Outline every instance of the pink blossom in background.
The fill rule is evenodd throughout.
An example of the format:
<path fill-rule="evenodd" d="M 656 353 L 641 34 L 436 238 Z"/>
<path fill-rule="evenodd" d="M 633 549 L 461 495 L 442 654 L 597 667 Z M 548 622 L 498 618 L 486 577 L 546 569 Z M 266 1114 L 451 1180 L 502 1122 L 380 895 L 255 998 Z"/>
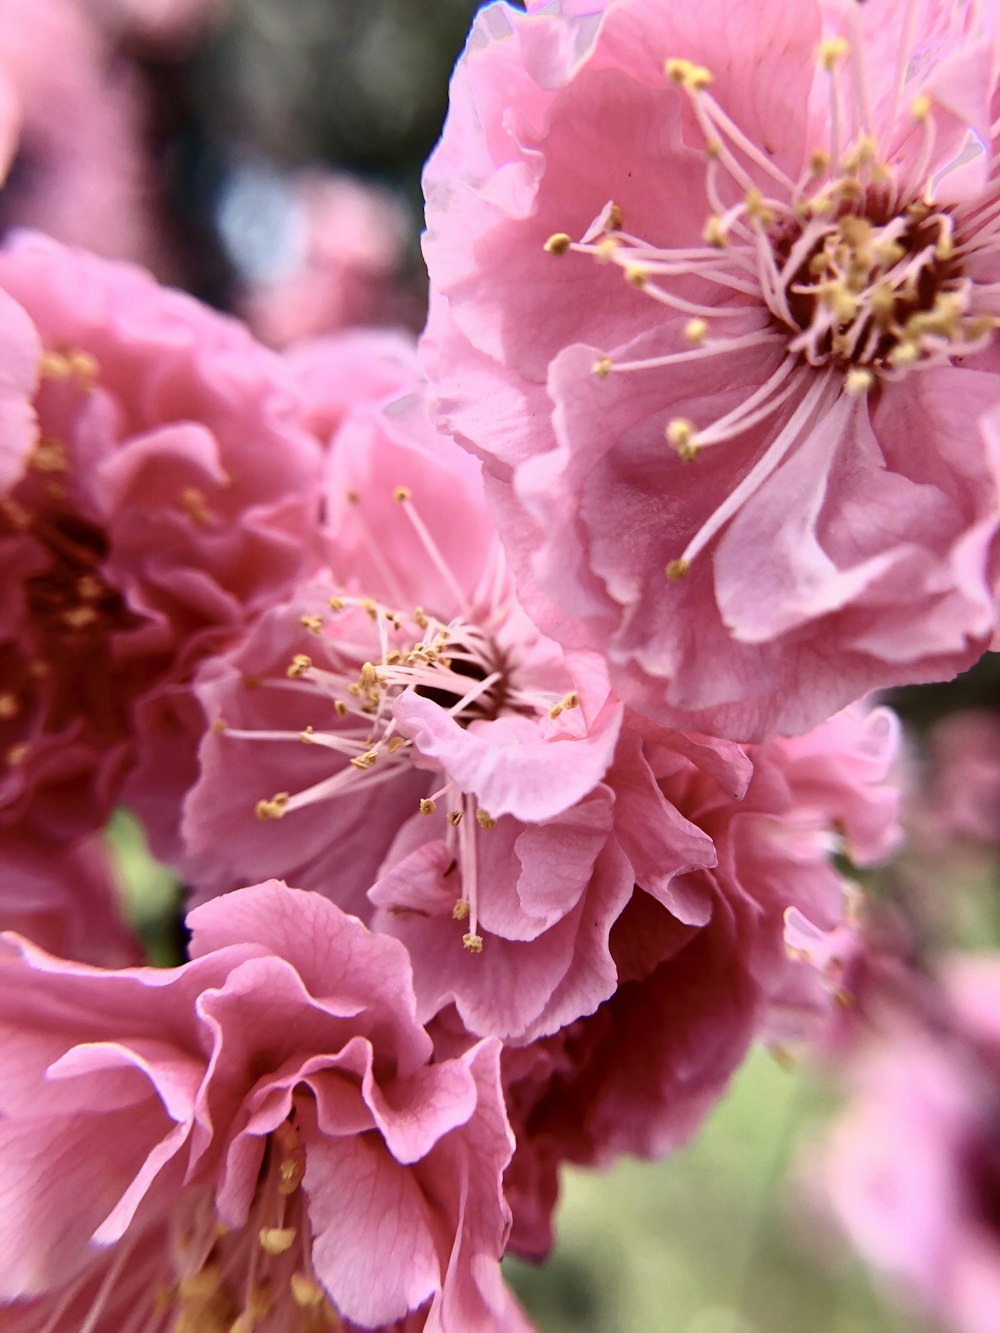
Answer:
<path fill-rule="evenodd" d="M 945 969 L 946 993 L 930 1023 L 898 1015 L 879 1041 L 872 1041 L 853 1071 L 854 1097 L 825 1146 L 813 1151 L 810 1163 L 813 1192 L 821 1190 L 853 1244 L 911 1310 L 931 1317 L 951 1333 L 993 1333 L 1000 1304 L 1000 959 L 991 955 L 965 955 Z"/>
<path fill-rule="evenodd" d="M 123 37 L 169 51 L 183 50 L 221 20 L 228 8 L 228 0 L 75 0 L 80 11 L 110 39 L 115 42 Z"/>
<path fill-rule="evenodd" d="M 0 791 L 4 822 L 30 822 L 60 842 L 103 820 L 134 760 L 134 707 L 154 690 L 187 679 L 201 657 L 220 650 L 241 633 L 248 620 L 285 591 L 313 559 L 318 510 L 319 444 L 306 429 L 300 392 L 279 360 L 256 344 L 239 326 L 178 293 L 159 288 L 145 273 L 63 248 L 42 237 L 20 236 L 0 253 L 0 288 L 22 313 L 3 327 L 8 375 L 23 394 L 26 322 L 43 348 L 34 410 L 39 418 L 27 467 L 0 501 L 0 550 L 6 576 L 0 610 L 0 659 L 4 664 L 0 714 L 3 762 Z M 147 793 L 169 823 L 176 821 L 185 778 L 160 761 L 175 739 L 165 723 L 142 736 L 148 786 L 139 774 L 129 797 L 141 811 Z M 19 399 L 2 418 L 9 439 L 21 441 L 23 407 Z"/>
<path fill-rule="evenodd" d="M 153 265 L 161 259 L 161 237 L 154 218 L 152 181 L 144 145 L 145 105 L 133 72 L 114 57 L 93 24 L 87 5 L 73 0 L 6 0 L 0 8 L 0 156 L 14 162 L 0 193 L 0 223 L 37 228 L 68 244 L 83 245 L 101 254 Z"/>
<path fill-rule="evenodd" d="M 660 0 L 532 6 L 527 16 L 496 3 L 481 11 L 453 81 L 449 120 L 425 173 L 431 312 L 423 350 L 442 423 L 488 463 L 492 499 L 529 613 L 563 644 L 606 650 L 614 686 L 630 706 L 659 721 L 752 739 L 804 730 L 875 686 L 949 678 L 988 647 L 996 618 L 997 439 L 986 415 L 1000 400 L 993 332 L 997 306 L 996 39 L 972 5 L 907 3 L 679 6 Z"/>
<path fill-rule="evenodd" d="M 0 959 L 0 1046 L 4 1062 L 0 1148 L 3 1323 L 13 1333 L 85 1326 L 96 1333 L 148 1333 L 184 1329 L 289 1333 L 330 1326 L 357 1329 L 525 1331 L 529 1327 L 502 1285 L 498 1265 L 508 1225 L 499 1179 L 512 1149 L 498 1081 L 498 1043 L 483 1041 L 453 1058 L 431 1063 L 431 1041 L 415 1020 L 409 962 L 397 942 L 373 934 L 321 898 L 271 882 L 234 893 L 192 913 L 191 961 L 176 969 L 104 972 L 61 961 L 7 936 Z"/>
<path fill-rule="evenodd" d="M 913 818 L 920 821 L 919 832 L 925 842 L 935 842 L 944 851 L 969 843 L 1000 853 L 1000 715 L 986 711 L 966 710 L 951 715 L 933 726 L 928 743 L 928 781 L 924 800 Z"/>
<path fill-rule="evenodd" d="M 422 309 L 414 298 L 407 300 L 402 281 L 411 224 L 403 204 L 388 189 L 342 173 L 332 173 L 313 168 L 301 172 L 285 184 L 287 214 L 277 240 L 268 246 L 266 271 L 248 274 L 236 306 L 254 333 L 269 345 L 279 346 L 354 325 L 419 323 Z"/>
<path fill-rule="evenodd" d="M 122 967 L 142 961 L 142 948 L 126 924 L 111 857 L 100 836 L 92 835 L 66 847 L 54 847 L 38 837 L 6 831 L 0 835 L 0 863 L 4 868 L 0 893 L 0 930 L 16 931 L 40 947 L 67 959 L 108 967 Z"/>

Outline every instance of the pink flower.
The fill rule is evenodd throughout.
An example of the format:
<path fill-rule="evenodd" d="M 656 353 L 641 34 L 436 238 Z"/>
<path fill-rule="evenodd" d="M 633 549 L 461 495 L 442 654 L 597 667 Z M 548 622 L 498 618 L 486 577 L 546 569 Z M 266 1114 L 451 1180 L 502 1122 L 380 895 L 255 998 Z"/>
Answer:
<path fill-rule="evenodd" d="M 499 1181 L 512 1147 L 499 1088 L 497 1043 L 481 1042 L 459 1057 L 430 1064 L 431 1042 L 416 1020 L 406 952 L 322 899 L 272 882 L 234 893 L 191 914 L 192 959 L 181 968 L 105 972 L 63 962 L 8 936 L 0 966 L 0 1046 L 4 1063 L 0 1144 L 5 1243 L 0 1269 L 5 1328 L 24 1333 L 54 1326 L 107 1330 L 257 1330 L 268 1333 L 338 1326 L 449 1331 L 527 1328 L 498 1275 L 508 1220 Z"/>
<path fill-rule="evenodd" d="M 995 713 L 970 709 L 949 716 L 934 727 L 929 738 L 929 766 L 927 788 L 919 809 L 914 814 L 918 835 L 945 854 L 964 843 L 979 844 L 995 853 L 1000 852 L 1000 716 Z"/>
<path fill-rule="evenodd" d="M 237 306 L 253 332 L 268 344 L 281 347 L 294 341 L 354 325 L 394 324 L 413 319 L 419 309 L 416 298 L 404 299 L 402 280 L 409 226 L 406 209 L 389 191 L 343 173 L 335 174 L 314 169 L 304 171 L 281 186 L 287 213 L 277 246 L 268 256 L 266 272 L 248 274 Z M 255 197 L 251 191 L 247 203 L 252 207 Z"/>
<path fill-rule="evenodd" d="M 402 331 L 356 328 L 302 340 L 284 349 L 284 358 L 304 396 L 310 429 L 326 444 L 349 416 L 365 407 L 375 407 L 410 391 L 419 378 L 415 337 Z"/>
<path fill-rule="evenodd" d="M 664 0 L 541 5 L 525 16 L 497 3 L 481 12 L 454 81 L 449 122 L 425 175 L 432 302 L 425 357 L 446 427 L 489 463 L 492 499 L 531 615 L 560 642 L 606 650 L 615 689 L 638 711 L 663 722 L 752 739 L 804 730 L 875 686 L 947 678 L 979 657 L 997 625 L 993 559 L 1000 502 L 997 441 L 980 420 L 1000 399 L 993 334 L 997 305 L 995 90 L 1000 61 L 994 37 L 968 5 L 824 4 L 679 7 Z"/>
<path fill-rule="evenodd" d="M 144 273 L 62 248 L 40 237 L 22 236 L 0 254 L 0 291 L 18 313 L 0 326 L 10 383 L 3 420 L 6 450 L 22 451 L 26 413 L 37 414 L 27 466 L 0 500 L 0 546 L 6 577 L 0 608 L 0 659 L 4 663 L 0 718 L 4 762 L 0 783 L 4 821 L 30 819 L 60 840 L 103 819 L 133 761 L 134 707 L 157 686 L 186 679 L 200 658 L 229 644 L 255 614 L 282 595 L 313 557 L 320 449 L 304 425 L 299 392 L 282 365 L 236 325 L 179 294 L 161 289 Z M 162 800 L 174 777 L 157 761 L 158 737 L 143 740 L 154 797 Z M 40 365 L 41 379 L 32 406 L 23 396 Z M 25 358 L 40 345 L 43 353 L 29 376 Z M 131 798 L 143 805 L 143 783 L 137 783 Z"/>
<path fill-rule="evenodd" d="M 331 574 L 265 615 L 235 651 L 206 664 L 195 687 L 208 723 L 200 754 L 201 776 L 185 802 L 183 875 L 201 897 L 233 887 L 233 878 L 266 871 L 305 884 L 369 920 L 376 904 L 379 927 L 402 937 L 415 956 L 420 1017 L 430 1016 L 456 996 L 469 1026 L 480 1033 L 520 1038 L 554 1028 L 595 1007 L 616 985 L 607 935 L 633 886 L 630 865 L 610 842 L 614 797 L 601 782 L 614 754 L 623 709 L 610 693 L 600 658 L 587 653 L 566 656 L 536 631 L 516 602 L 499 542 L 484 506 L 477 464 L 449 441 L 432 432 L 416 397 L 378 412 L 357 411 L 342 428 L 331 447 L 329 503 Z M 714 856 L 707 838 L 696 834 L 702 864 Z M 687 860 L 690 837 L 675 854 Z"/>
<path fill-rule="evenodd" d="M 815 1182 L 824 1185 L 830 1205 L 860 1253 L 893 1284 L 899 1296 L 955 1333 L 992 1333 L 1000 1298 L 1000 958 L 968 956 L 952 962 L 946 973 L 947 993 L 932 1026 L 897 1016 L 880 1043 L 872 1044 L 854 1070 L 855 1098 L 836 1127 L 820 1161 L 813 1160 Z"/>
<path fill-rule="evenodd" d="M 643 753 L 660 798 L 713 839 L 719 864 L 675 875 L 658 903 L 647 868 L 639 862 L 638 887 L 611 931 L 610 947 L 619 974 L 616 992 L 594 1012 L 530 1047 L 505 1052 L 505 1088 L 518 1148 L 506 1179 L 514 1214 L 513 1247 L 537 1258 L 549 1248 L 558 1163 L 603 1164 L 622 1152 L 657 1158 L 688 1140 L 723 1092 L 755 1037 L 778 1045 L 820 1036 L 832 1021 L 855 941 L 850 908 L 857 891 L 831 861 L 838 850 L 860 866 L 885 858 L 898 837 L 895 816 L 898 795 L 886 778 L 897 740 L 893 717 L 881 709 L 868 714 L 856 707 L 802 738 L 749 747 L 754 771 L 745 793 L 731 788 L 740 771 L 721 752 L 701 758 L 701 769 L 647 739 Z M 836 941 L 837 948 L 804 948 L 802 935 L 788 937 L 787 915 Z M 608 779 L 622 805 L 624 779 L 614 769 Z"/>

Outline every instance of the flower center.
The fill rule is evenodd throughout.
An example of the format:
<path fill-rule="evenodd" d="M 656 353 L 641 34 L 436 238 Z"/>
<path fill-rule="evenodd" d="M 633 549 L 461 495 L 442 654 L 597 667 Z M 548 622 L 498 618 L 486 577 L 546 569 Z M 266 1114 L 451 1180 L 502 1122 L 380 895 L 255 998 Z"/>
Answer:
<path fill-rule="evenodd" d="M 706 146 L 705 194 L 708 205 L 700 246 L 660 247 L 629 230 L 620 205 L 607 202 L 579 241 L 557 232 L 544 243 L 550 255 L 578 253 L 620 268 L 627 283 L 686 322 L 670 321 L 682 340 L 678 349 L 631 362 L 600 354 L 592 367 L 597 378 L 682 367 L 756 349 L 772 368 L 775 352 L 784 354 L 765 380 L 737 406 L 709 423 L 673 418 L 666 424 L 666 441 L 686 463 L 786 411 L 755 464 L 665 571 L 671 580 L 685 576 L 693 560 L 819 420 L 914 370 L 941 365 L 984 349 L 995 327 L 993 287 L 972 277 L 982 257 L 1000 246 L 1000 205 L 994 185 L 979 199 L 950 205 L 934 202 L 937 189 L 982 151 L 971 131 L 959 153 L 942 162 L 932 97 L 920 91 L 902 111 L 913 36 L 912 12 L 901 36 L 895 83 L 879 143 L 874 134 L 859 31 L 822 42 L 817 60 L 829 94 L 828 145 L 815 148 L 794 180 L 734 122 L 710 93 L 711 71 L 681 57 L 665 61 L 666 77 L 686 98 Z"/>
<path fill-rule="evenodd" d="M 328 595 L 320 589 L 305 590 L 299 602 L 300 638 L 285 664 L 244 678 L 259 697 L 252 710 L 257 718 L 273 709 L 287 716 L 289 703 L 296 705 L 296 716 L 316 718 L 299 731 L 231 726 L 220 716 L 213 727 L 223 741 L 297 742 L 330 751 L 329 773 L 308 787 L 280 791 L 257 800 L 254 807 L 258 820 L 275 821 L 311 806 L 409 777 L 411 792 L 415 772 L 430 773 L 417 807 L 422 816 L 444 816 L 442 834 L 456 874 L 455 920 L 469 923 L 462 943 L 476 954 L 484 944 L 478 932 L 477 882 L 478 838 L 493 829 L 497 821 L 433 759 L 419 751 L 399 719 L 395 705 L 409 695 L 432 702 L 461 729 L 509 715 L 556 718 L 579 705 L 576 694 L 536 684 L 528 650 L 522 663 L 517 629 L 523 614 L 517 607 L 498 541 L 487 561 L 476 596 L 470 600 L 420 516 L 406 487 L 394 492 L 438 576 L 459 609 L 451 618 L 418 607 L 402 611 L 373 598 L 348 594 Z M 307 699 L 316 709 L 300 706 Z"/>
<path fill-rule="evenodd" d="M 281 1327 L 292 1333 L 313 1333 L 341 1329 L 342 1322 L 312 1270 L 311 1237 L 306 1202 L 300 1187 L 305 1174 L 305 1152 L 293 1113 L 268 1137 L 256 1190 L 246 1224 L 233 1232 L 218 1223 L 211 1198 L 206 1195 L 178 1229 L 173 1248 L 177 1282 L 158 1296 L 158 1306 L 174 1315 L 170 1333 L 250 1333 L 269 1317 L 280 1316 Z"/>

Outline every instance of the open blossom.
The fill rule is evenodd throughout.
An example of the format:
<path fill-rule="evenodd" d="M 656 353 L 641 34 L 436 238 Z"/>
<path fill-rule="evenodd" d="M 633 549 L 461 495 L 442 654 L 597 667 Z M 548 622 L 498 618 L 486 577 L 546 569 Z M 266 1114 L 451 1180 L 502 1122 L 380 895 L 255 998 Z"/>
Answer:
<path fill-rule="evenodd" d="M 898 842 L 897 792 L 888 776 L 897 741 L 894 719 L 884 709 L 866 713 L 856 706 L 801 738 L 748 747 L 754 771 L 742 799 L 734 799 L 723 752 L 699 768 L 646 741 L 646 755 L 661 798 L 710 835 L 718 854 L 718 865 L 674 877 L 670 886 L 675 910 L 665 912 L 649 893 L 634 893 L 611 932 L 611 950 L 620 978 L 615 994 L 592 1014 L 529 1046 L 504 1052 L 505 1090 L 518 1147 L 506 1180 L 514 1218 L 513 1247 L 538 1258 L 549 1246 L 559 1163 L 605 1164 L 622 1151 L 655 1158 L 685 1143 L 723 1092 L 754 1038 L 779 1046 L 823 1035 L 845 993 L 854 941 L 851 907 L 858 890 L 832 863 L 838 851 L 859 866 L 883 861 Z"/>
<path fill-rule="evenodd" d="M 627 860 L 609 844 L 615 798 L 602 781 L 614 754 L 622 713 L 595 654 L 566 655 L 536 631 L 516 602 L 500 544 L 485 509 L 477 464 L 430 428 L 418 397 L 378 412 L 357 411 L 336 436 L 329 457 L 330 572 L 263 616 L 234 652 L 206 663 L 195 684 L 208 726 L 200 753 L 201 776 L 185 801 L 183 873 L 199 898 L 231 888 L 233 879 L 263 871 L 323 892 L 343 907 L 371 919 L 375 901 L 381 929 L 401 934 L 414 956 L 421 1017 L 429 1017 L 456 993 L 470 1028 L 507 1038 L 556 1027 L 608 997 L 616 982 L 606 937 L 634 882 Z M 715 857 L 706 836 L 679 837 L 674 860 Z M 429 939 L 412 940 L 406 926 L 426 919 Z"/>
<path fill-rule="evenodd" d="M 0 657 L 4 666 L 0 702 L 0 803 L 4 822 L 30 820 L 60 840 L 99 821 L 116 798 L 133 757 L 134 709 L 156 686 L 188 677 L 200 657 L 227 645 L 253 615 L 281 595 L 311 560 L 318 517 L 319 445 L 303 424 L 300 393 L 283 366 L 236 325 L 182 295 L 159 288 L 146 274 L 31 236 L 19 236 L 0 253 L 0 290 L 18 315 L 2 325 L 5 365 L 4 450 L 22 449 L 26 415 L 33 425 L 27 462 L 0 499 L 0 551 L 6 576 L 0 608 Z M 145 738 L 153 800 L 164 800 L 173 780 L 169 768 L 156 762 L 157 745 L 172 740 L 152 733 Z M 35 370 L 24 367 L 30 346 L 35 348 Z"/>
<path fill-rule="evenodd" d="M 431 1063 L 432 1042 L 415 1020 L 408 959 L 399 943 L 373 934 L 320 897 L 271 882 L 232 894 L 193 912 L 191 961 L 178 968 L 103 971 L 63 962 L 7 935 L 0 956 L 0 1044 L 6 1073 L 0 1097 L 0 1228 L 5 1238 L 0 1270 L 3 1327 L 17 1333 L 85 1327 L 98 1333 L 300 1333 L 327 1328 L 506 1332 L 528 1327 L 498 1276 L 508 1218 L 499 1183 L 512 1146 L 499 1088 L 497 1042 L 483 1041 L 454 1058 Z"/>
<path fill-rule="evenodd" d="M 1000 500 L 997 443 L 981 419 L 1000 399 L 993 331 L 997 308 L 996 36 L 975 3 L 820 3 L 680 6 L 660 0 L 534 5 L 526 16 L 497 3 L 481 12 L 453 84 L 450 117 L 425 177 L 432 304 L 425 354 L 443 422 L 490 466 L 493 498 L 531 614 L 561 642 L 605 649 L 616 690 L 647 717 L 750 739 L 803 730 L 875 686 L 947 678 L 979 657 L 996 626 L 995 549 Z"/>
<path fill-rule="evenodd" d="M 812 1154 L 812 1186 L 820 1186 L 839 1221 L 866 1260 L 890 1281 L 899 1297 L 952 1333 L 993 1333 L 1000 1304 L 1000 958 L 989 955 L 953 959 L 945 971 L 945 995 L 939 998 L 932 1021 L 898 1013 L 881 1040 L 870 1045 L 852 1072 L 856 1093 L 820 1156 Z"/>

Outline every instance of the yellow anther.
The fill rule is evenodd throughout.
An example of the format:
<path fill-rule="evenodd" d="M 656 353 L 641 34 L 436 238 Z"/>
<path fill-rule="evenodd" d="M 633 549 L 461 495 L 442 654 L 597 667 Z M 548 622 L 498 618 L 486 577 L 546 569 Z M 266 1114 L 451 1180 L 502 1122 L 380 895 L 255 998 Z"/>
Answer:
<path fill-rule="evenodd" d="M 817 293 L 822 301 L 833 313 L 840 324 L 849 323 L 857 313 L 858 305 L 857 296 L 852 293 L 841 280 L 831 280 L 819 285 Z"/>
<path fill-rule="evenodd" d="M 793 1072 L 798 1068 L 798 1063 L 794 1055 L 784 1046 L 777 1044 L 772 1044 L 767 1047 L 770 1054 L 777 1064 L 781 1068 L 787 1072 Z"/>
<path fill-rule="evenodd" d="M 290 1249 L 296 1239 L 297 1231 L 293 1228 L 266 1228 L 260 1228 L 259 1237 L 259 1243 L 264 1252 L 273 1256 L 284 1254 Z"/>
<path fill-rule="evenodd" d="M 60 441 L 52 437 L 41 437 L 30 455 L 29 462 L 30 466 L 38 471 L 46 473 L 61 473 L 68 470 L 69 463 L 65 445 Z"/>
<path fill-rule="evenodd" d="M 572 244 L 572 238 L 567 234 L 562 232 L 558 232 L 551 235 L 544 244 L 544 250 L 551 255 L 562 255 L 566 253 Z"/>
<path fill-rule="evenodd" d="M 675 559 L 668 563 L 665 570 L 666 576 L 670 581 L 677 581 L 684 577 L 689 573 L 690 567 L 690 562 L 684 559 Z"/>
<path fill-rule="evenodd" d="M 101 597 L 105 590 L 105 585 L 94 574 L 85 574 L 76 581 L 76 592 L 83 600 L 95 600 Z"/>
<path fill-rule="evenodd" d="M 403 503 L 407 501 L 411 498 L 411 491 L 406 486 L 398 486 L 393 492 L 393 499 L 398 503 Z"/>
<path fill-rule="evenodd" d="M 549 709 L 548 715 L 550 719 L 555 720 L 565 711 L 573 710 L 579 706 L 579 695 L 574 691 L 568 693 L 558 702 Z"/>
<path fill-rule="evenodd" d="M 852 367 L 848 372 L 845 379 L 846 392 L 851 396 L 863 396 L 874 385 L 875 377 L 871 370 L 861 367 Z"/>
<path fill-rule="evenodd" d="M 613 236 L 604 236 L 595 244 L 594 255 L 597 261 L 603 264 L 609 263 L 615 256 L 620 248 L 620 242 Z"/>
<path fill-rule="evenodd" d="M 72 373 L 80 381 L 84 382 L 83 387 L 90 387 L 99 374 L 100 367 L 96 358 L 89 353 L 80 349 L 73 349 L 66 354 L 66 360 Z"/>
<path fill-rule="evenodd" d="M 768 226 L 774 222 L 774 212 L 767 204 L 761 191 L 754 186 L 746 192 L 745 201 L 747 216 L 753 221 L 763 226 Z"/>
<path fill-rule="evenodd" d="M 905 341 L 899 343 L 889 354 L 888 359 L 891 365 L 898 367 L 905 367 L 913 364 L 919 359 L 920 353 L 919 347 L 913 342 Z"/>
<path fill-rule="evenodd" d="M 64 611 L 60 617 L 61 621 L 71 629 L 76 630 L 81 630 L 96 623 L 99 618 L 98 612 L 91 606 L 80 606 Z"/>
<path fill-rule="evenodd" d="M 708 331 L 708 325 L 705 319 L 695 317 L 688 321 L 684 328 L 683 335 L 686 340 L 695 345 L 701 345 L 704 341 Z"/>
<path fill-rule="evenodd" d="M 68 379 L 71 373 L 71 368 L 67 358 L 57 352 L 47 350 L 42 352 L 39 365 L 40 378 L 55 382 L 59 382 Z"/>
<path fill-rule="evenodd" d="M 712 78 L 711 72 L 705 66 L 697 65 L 689 60 L 681 58 L 670 58 L 665 63 L 664 67 L 667 78 L 676 85 L 684 87 L 688 92 L 695 92 L 703 90 L 711 84 Z"/>
<path fill-rule="evenodd" d="M 277 1191 L 279 1195 L 287 1197 L 295 1193 L 301 1184 L 305 1173 L 305 1160 L 304 1153 L 297 1151 L 294 1156 L 290 1156 L 283 1159 L 279 1166 Z"/>
<path fill-rule="evenodd" d="M 897 239 L 887 241 L 881 241 L 874 246 L 874 255 L 884 269 L 890 269 L 906 256 L 906 249 Z"/>
<path fill-rule="evenodd" d="M 703 232 L 703 238 L 706 243 L 715 248 L 722 249 L 727 247 L 729 243 L 725 228 L 721 218 L 713 215 L 707 219 Z"/>
<path fill-rule="evenodd" d="M 360 500 L 360 494 L 355 488 L 350 488 L 345 493 L 346 500 L 352 505 L 358 504 Z"/>
<path fill-rule="evenodd" d="M 367 770 L 373 767 L 377 763 L 378 757 L 378 751 L 375 749 L 371 749 L 363 753 L 352 757 L 350 761 L 351 765 L 361 770 Z"/>
<path fill-rule="evenodd" d="M 459 809 L 450 811 L 447 815 L 448 823 L 453 827 L 457 827 L 462 818 L 462 810 Z"/>
<path fill-rule="evenodd" d="M 323 1304 L 326 1297 L 322 1288 L 312 1277 L 300 1272 L 296 1272 L 291 1275 L 289 1283 L 292 1297 L 296 1304 L 302 1308 L 315 1308 Z"/>
<path fill-rule="evenodd" d="M 407 744 L 405 737 L 396 735 L 390 738 L 386 745 L 387 752 L 391 755 L 396 753 Z"/>
<path fill-rule="evenodd" d="M 20 706 L 16 695 L 10 692 L 5 692 L 0 695 L 0 721 L 8 721 L 17 717 L 20 711 Z"/>
<path fill-rule="evenodd" d="M 307 744 L 315 744 L 314 728 L 310 725 L 307 725 L 299 734 L 300 741 Z"/>
<path fill-rule="evenodd" d="M 595 361 L 592 368 L 592 373 L 598 378 L 605 381 L 609 376 L 613 368 L 613 362 L 609 357 L 603 356 Z"/>
<path fill-rule="evenodd" d="M 226 720 L 220 716 L 215 718 L 211 726 L 211 730 L 214 735 L 222 735 L 227 731 L 228 725 Z"/>
<path fill-rule="evenodd" d="M 317 614 L 303 614 L 300 618 L 300 624 L 311 633 L 319 635 L 323 628 L 323 619 Z"/>
<path fill-rule="evenodd" d="M 854 146 L 847 152 L 842 160 L 842 164 L 845 170 L 854 173 L 862 166 L 870 164 L 876 158 L 877 146 L 875 139 L 870 135 L 862 135 Z"/>
<path fill-rule="evenodd" d="M 412 618 L 421 630 L 426 630 L 430 624 L 429 619 L 422 607 L 418 606 L 414 608 Z"/>
<path fill-rule="evenodd" d="M 484 808 L 480 807 L 476 811 L 476 819 L 481 828 L 488 831 L 495 828 L 497 822 Z"/>
<path fill-rule="evenodd" d="M 376 602 L 370 598 L 362 599 L 361 606 L 372 621 L 377 621 L 378 617 L 378 606 Z"/>
<path fill-rule="evenodd" d="M 345 605 L 344 600 L 338 596 L 332 596 L 329 600 L 329 605 L 331 609 L 337 612 L 342 611 Z"/>
<path fill-rule="evenodd" d="M 916 121 L 921 122 L 926 121 L 930 113 L 932 105 L 931 97 L 925 92 L 921 92 L 913 101 L 910 108 L 911 114 Z"/>
<path fill-rule="evenodd" d="M 640 265 L 634 264 L 626 264 L 623 271 L 626 281 L 632 286 L 640 289 L 646 285 L 649 279 L 649 271 Z"/>
<path fill-rule="evenodd" d="M 279 820 L 285 813 L 290 796 L 289 792 L 279 792 L 272 798 L 259 800 L 255 806 L 255 816 L 262 821 Z"/>
<path fill-rule="evenodd" d="M 604 221 L 605 229 L 610 231 L 621 230 L 623 223 L 623 215 L 621 207 L 617 203 L 613 202 L 608 206 Z"/>
<path fill-rule="evenodd" d="M 212 516 L 212 512 L 202 491 L 195 487 L 187 487 L 182 490 L 179 499 L 180 506 L 193 522 L 203 524 L 209 522 Z"/>
<path fill-rule="evenodd" d="M 684 418 L 674 418 L 669 421 L 665 432 L 667 441 L 676 449 L 678 453 L 690 455 L 692 450 L 697 450 L 695 439 L 695 428 L 692 422 Z"/>
<path fill-rule="evenodd" d="M 346 717 L 349 713 L 349 706 L 342 700 L 334 700 L 334 708 L 339 717 Z"/>
<path fill-rule="evenodd" d="M 819 48 L 819 61 L 823 69 L 829 72 L 849 54 L 849 44 L 844 37 L 839 36 L 822 41 Z"/>
<path fill-rule="evenodd" d="M 706 140 L 705 149 L 705 155 L 711 161 L 715 161 L 722 157 L 723 149 L 723 144 L 720 139 L 713 137 Z"/>
<path fill-rule="evenodd" d="M 367 661 L 363 663 L 359 677 L 362 688 L 367 689 L 372 689 L 378 684 L 378 677 L 376 669 L 372 662 Z"/>
<path fill-rule="evenodd" d="M 27 756 L 29 749 L 28 743 L 22 742 L 11 746 L 6 750 L 4 758 L 8 767 L 15 768 L 19 766 Z"/>
<path fill-rule="evenodd" d="M 431 815 L 435 813 L 437 807 L 435 801 L 429 798 L 421 798 L 419 802 L 419 811 L 421 815 Z"/>
<path fill-rule="evenodd" d="M 816 148 L 810 153 L 809 162 L 810 173 L 812 177 L 817 177 L 823 174 L 828 170 L 830 163 L 829 153 L 825 150 L 821 148 Z"/>
<path fill-rule="evenodd" d="M 454 903 L 452 910 L 452 916 L 455 921 L 462 921 L 469 917 L 470 906 L 468 900 L 461 898 Z"/>
<path fill-rule="evenodd" d="M 481 954 L 483 947 L 483 937 L 477 933 L 466 933 L 463 937 L 463 945 L 466 950 L 473 954 Z"/>
<path fill-rule="evenodd" d="M 307 654 L 295 654 L 285 674 L 289 677 L 293 679 L 301 677 L 312 668 L 313 664 L 312 660 Z"/>

